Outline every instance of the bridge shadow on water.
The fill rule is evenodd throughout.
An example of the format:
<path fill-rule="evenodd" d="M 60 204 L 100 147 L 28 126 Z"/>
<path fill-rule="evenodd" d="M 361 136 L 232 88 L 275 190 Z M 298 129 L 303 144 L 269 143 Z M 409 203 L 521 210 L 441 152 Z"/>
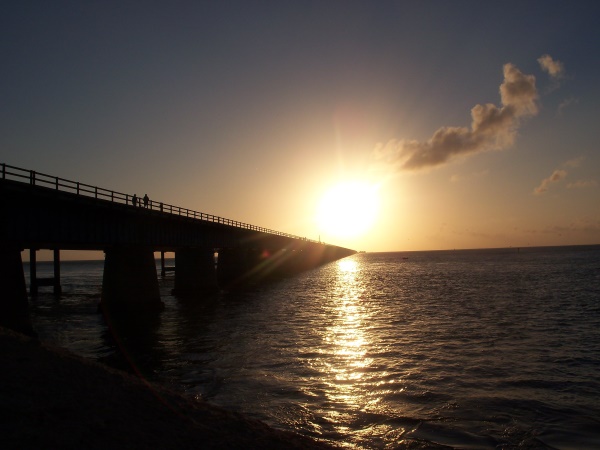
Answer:
<path fill-rule="evenodd" d="M 106 326 L 101 334 L 103 344 L 107 350 L 105 356 L 99 357 L 98 361 L 111 367 L 131 373 L 145 379 L 153 379 L 166 355 L 161 349 L 159 334 L 161 326 L 161 317 L 159 313 L 148 313 L 143 315 L 122 313 L 118 314 L 111 314 L 104 311 L 102 315 Z"/>
<path fill-rule="evenodd" d="M 214 324 L 218 322 L 224 309 L 231 313 L 237 309 L 247 307 L 254 296 L 268 288 L 268 285 L 278 281 L 274 280 L 267 284 L 254 284 L 238 285 L 230 289 L 201 294 L 178 294 L 172 291 L 173 279 L 169 277 L 165 280 L 161 280 L 161 295 L 167 304 L 165 310 L 140 312 L 123 310 L 109 311 L 98 308 L 104 325 L 101 335 L 102 344 L 105 348 L 104 355 L 97 358 L 99 362 L 150 381 L 164 377 L 165 365 L 181 354 L 196 354 L 201 350 L 197 346 L 196 337 L 206 334 Z"/>

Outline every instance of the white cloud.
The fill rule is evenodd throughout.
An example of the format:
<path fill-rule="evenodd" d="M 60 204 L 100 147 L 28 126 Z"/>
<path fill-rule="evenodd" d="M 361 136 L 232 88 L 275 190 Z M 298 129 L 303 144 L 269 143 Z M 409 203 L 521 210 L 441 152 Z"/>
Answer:
<path fill-rule="evenodd" d="M 556 79 L 563 78 L 565 70 L 561 61 L 555 60 L 549 55 L 545 54 L 537 60 L 541 66 L 542 70 L 546 71 L 552 78 Z"/>
<path fill-rule="evenodd" d="M 385 145 L 379 144 L 374 151 L 376 159 L 389 163 L 399 170 L 413 171 L 431 168 L 445 164 L 456 158 L 488 151 L 505 149 L 513 145 L 521 118 L 533 116 L 538 113 L 538 94 L 535 84 L 535 76 L 524 74 L 513 64 L 508 63 L 503 66 L 504 79 L 499 88 L 502 106 L 498 108 L 495 104 L 475 105 L 471 111 L 471 127 L 440 127 L 428 141 L 421 142 L 414 140 L 391 140 Z"/>

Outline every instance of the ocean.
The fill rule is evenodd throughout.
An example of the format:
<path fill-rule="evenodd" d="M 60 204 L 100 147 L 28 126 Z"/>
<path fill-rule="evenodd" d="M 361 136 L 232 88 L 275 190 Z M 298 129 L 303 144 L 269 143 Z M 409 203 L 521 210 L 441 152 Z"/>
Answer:
<path fill-rule="evenodd" d="M 56 299 L 46 287 L 30 304 L 33 325 L 40 338 L 89 358 L 129 371 L 184 393 L 284 429 L 349 448 L 428 448 L 439 446 L 468 449 L 542 448 L 563 449 L 600 448 L 600 246 L 387 253 L 360 253 L 289 278 L 237 292 L 222 293 L 203 299 L 179 299 L 172 295 L 173 275 L 158 280 L 165 309 L 158 317 L 124 325 L 107 323 L 97 311 L 102 285 L 103 261 L 65 262 L 61 264 L 63 295 Z M 50 276 L 52 263 L 38 263 L 38 276 Z"/>

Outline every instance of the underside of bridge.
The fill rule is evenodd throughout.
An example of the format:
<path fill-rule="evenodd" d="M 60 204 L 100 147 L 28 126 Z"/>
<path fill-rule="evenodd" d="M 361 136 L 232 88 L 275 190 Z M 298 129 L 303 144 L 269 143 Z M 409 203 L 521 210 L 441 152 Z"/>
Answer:
<path fill-rule="evenodd" d="M 201 301 L 220 290 L 238 289 L 293 275 L 343 257 L 351 253 L 339 251 L 325 251 L 322 247 L 306 245 L 295 249 L 288 248 L 275 251 L 253 248 L 180 248 L 175 250 L 174 295 Z M 150 247 L 125 245 L 106 247 L 100 308 L 104 312 L 112 315 L 123 313 L 127 314 L 150 313 L 161 311 L 164 307 L 160 297 L 154 249 Z M 2 245 L 0 249 L 0 325 L 29 334 L 33 333 L 28 314 L 28 297 L 21 255 L 22 247 Z M 54 248 L 54 259 L 55 276 L 44 283 L 36 277 L 35 249 L 30 249 L 30 294 L 36 296 L 39 285 L 52 286 L 55 295 L 60 295 L 60 251 Z"/>
<path fill-rule="evenodd" d="M 181 296 L 194 296 L 212 294 L 218 290 L 216 275 L 215 258 L 215 251 L 211 248 L 180 248 L 175 251 L 175 267 L 174 294 Z"/>

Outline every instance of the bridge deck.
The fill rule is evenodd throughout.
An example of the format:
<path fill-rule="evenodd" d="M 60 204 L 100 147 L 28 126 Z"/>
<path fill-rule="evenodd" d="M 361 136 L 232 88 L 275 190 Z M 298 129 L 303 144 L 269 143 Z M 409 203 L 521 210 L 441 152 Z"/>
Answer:
<path fill-rule="evenodd" d="M 150 199 L 145 203 L 142 198 L 138 198 L 132 195 L 104 188 L 49 175 L 34 171 L 20 168 L 2 163 L 1 168 L 1 181 L 13 181 L 22 185 L 26 185 L 74 195 L 81 198 L 100 200 L 117 205 L 124 205 L 181 217 L 243 229 L 267 234 L 316 243 L 316 241 L 286 233 L 198 211 L 157 201 Z M 134 206 L 134 197 L 136 205 Z"/>

